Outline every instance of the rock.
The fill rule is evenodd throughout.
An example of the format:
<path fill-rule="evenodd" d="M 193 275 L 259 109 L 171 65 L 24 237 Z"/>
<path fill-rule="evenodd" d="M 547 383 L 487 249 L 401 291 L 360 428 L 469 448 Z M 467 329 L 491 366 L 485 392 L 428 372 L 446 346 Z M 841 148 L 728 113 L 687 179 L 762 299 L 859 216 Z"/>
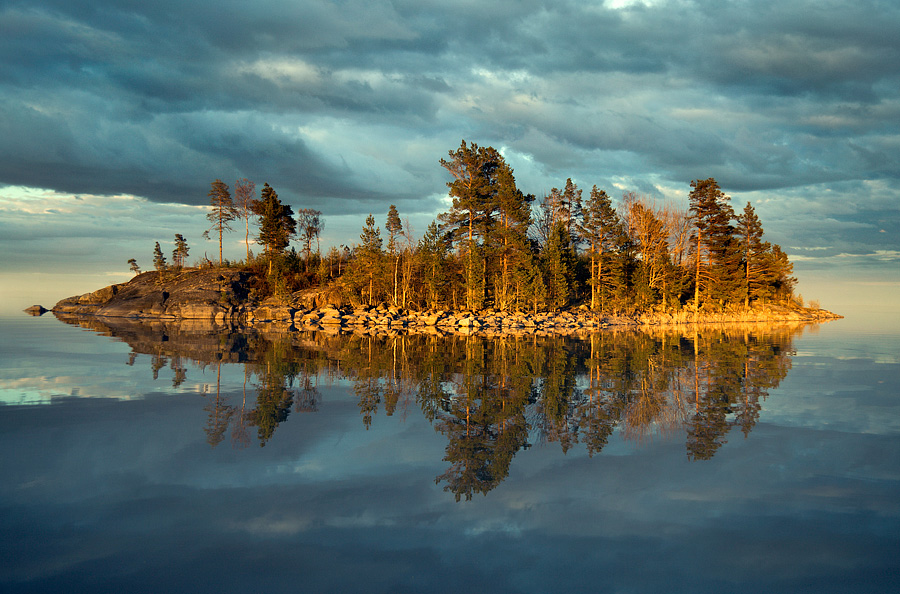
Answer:
<path fill-rule="evenodd" d="M 33 305 L 23 310 L 23 311 L 33 316 L 40 316 L 49 311 L 40 305 Z"/>
<path fill-rule="evenodd" d="M 264 305 L 252 310 L 250 315 L 254 321 L 292 322 L 293 318 L 294 309 L 287 306 L 282 306 Z"/>

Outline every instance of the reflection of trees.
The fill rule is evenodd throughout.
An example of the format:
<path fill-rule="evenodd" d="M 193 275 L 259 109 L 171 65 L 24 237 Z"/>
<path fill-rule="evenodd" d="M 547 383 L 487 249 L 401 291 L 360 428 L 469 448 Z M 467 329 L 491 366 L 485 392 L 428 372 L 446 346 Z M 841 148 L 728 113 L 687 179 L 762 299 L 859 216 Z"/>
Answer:
<path fill-rule="evenodd" d="M 234 407 L 227 404 L 226 400 L 221 396 L 221 363 L 217 363 L 216 368 L 216 385 L 215 396 L 207 404 L 204 409 L 208 414 L 208 419 L 205 431 L 207 435 L 207 440 L 211 447 L 215 447 L 223 440 L 226 431 L 235 411 Z"/>
<path fill-rule="evenodd" d="M 230 427 L 235 445 L 249 444 L 249 427 L 255 427 L 259 444 L 264 445 L 292 412 L 316 412 L 320 399 L 317 381 L 349 380 L 366 429 L 375 422 L 380 408 L 388 417 L 415 404 L 447 442 L 444 459 L 450 466 L 435 480 L 459 499 L 490 491 L 503 481 L 517 452 L 530 446 L 530 440 L 558 444 L 564 453 L 582 443 L 589 455 L 601 453 L 617 430 L 624 439 L 639 441 L 684 430 L 688 459 L 703 460 L 714 456 L 735 426 L 747 437 L 758 421 L 762 402 L 790 370 L 791 341 L 801 326 L 745 326 L 705 327 L 686 333 L 654 329 L 596 333 L 585 339 L 538 335 L 486 338 L 470 335 L 407 334 L 392 332 L 347 335 L 297 332 L 267 335 L 261 332 L 188 331 L 159 324 L 129 325 L 104 331 L 131 344 L 133 351 L 127 364 L 134 364 L 136 353 L 149 355 L 154 378 L 167 364 L 172 368 L 175 387 L 187 377 L 183 359 L 197 360 L 201 366 L 217 365 L 216 395 L 206 394 L 207 434 L 210 445 L 221 443 Z M 245 371 L 243 386 L 236 394 L 223 394 L 219 379 L 223 364 L 242 363 Z"/>

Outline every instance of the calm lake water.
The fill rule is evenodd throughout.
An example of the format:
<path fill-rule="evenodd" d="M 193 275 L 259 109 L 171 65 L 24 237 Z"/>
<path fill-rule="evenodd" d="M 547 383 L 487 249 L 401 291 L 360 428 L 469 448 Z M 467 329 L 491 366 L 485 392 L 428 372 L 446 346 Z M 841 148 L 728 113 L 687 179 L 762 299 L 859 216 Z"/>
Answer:
<path fill-rule="evenodd" d="M 802 328 L 745 326 L 694 333 L 603 333 L 581 340 L 528 336 L 513 338 L 229 334 L 198 328 L 127 324 L 114 328 L 23 316 L 0 318 L 0 590 L 7 592 L 717 592 L 888 592 L 900 589 L 900 333 L 866 329 L 851 319 Z"/>

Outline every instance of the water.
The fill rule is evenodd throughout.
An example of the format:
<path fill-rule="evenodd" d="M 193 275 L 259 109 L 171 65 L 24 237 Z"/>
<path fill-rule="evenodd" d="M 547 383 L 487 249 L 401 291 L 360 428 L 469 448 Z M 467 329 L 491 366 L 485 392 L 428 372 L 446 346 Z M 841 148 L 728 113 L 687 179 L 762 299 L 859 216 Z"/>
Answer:
<path fill-rule="evenodd" d="M 840 321 L 816 327 L 703 331 L 695 335 L 608 333 L 582 341 L 532 337 L 502 340 L 472 338 L 239 335 L 157 325 L 85 328 L 53 319 L 20 317 L 0 319 L 0 477 L 0 590 L 12 592 L 280 592 L 895 592 L 900 579 L 900 336 Z"/>

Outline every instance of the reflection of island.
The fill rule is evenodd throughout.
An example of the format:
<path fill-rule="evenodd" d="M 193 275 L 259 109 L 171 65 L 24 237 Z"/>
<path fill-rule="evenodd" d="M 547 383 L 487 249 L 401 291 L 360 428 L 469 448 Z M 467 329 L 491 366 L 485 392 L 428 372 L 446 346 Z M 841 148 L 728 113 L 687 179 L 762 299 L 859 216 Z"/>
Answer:
<path fill-rule="evenodd" d="M 342 378 L 352 382 L 365 429 L 372 425 L 380 407 L 389 416 L 416 403 L 433 427 L 448 439 L 445 458 L 450 467 L 435 480 L 458 499 L 490 491 L 506 478 L 514 455 L 534 442 L 559 443 L 563 453 L 582 443 L 590 455 L 601 452 L 617 428 L 626 439 L 643 440 L 655 434 L 685 430 L 687 455 L 692 461 L 712 458 L 735 426 L 747 436 L 759 418 L 762 399 L 788 374 L 793 337 L 803 326 L 742 326 L 708 327 L 686 334 L 670 331 L 597 332 L 584 341 L 558 336 L 508 336 L 490 339 L 474 336 L 385 333 L 355 334 L 235 332 L 224 327 L 118 320 L 114 323 L 61 317 L 66 322 L 79 324 L 128 343 L 135 353 L 150 355 L 154 374 L 167 363 L 175 372 L 176 383 L 185 379 L 184 359 L 192 359 L 202 366 L 216 366 L 218 379 L 222 364 L 244 364 L 245 384 L 240 405 L 227 402 L 218 387 L 207 394 L 207 439 L 213 447 L 222 441 L 230 428 L 235 444 L 249 444 L 249 427 L 255 427 L 259 445 L 264 445 L 292 412 L 313 412 L 318 406 L 317 378 Z"/>

